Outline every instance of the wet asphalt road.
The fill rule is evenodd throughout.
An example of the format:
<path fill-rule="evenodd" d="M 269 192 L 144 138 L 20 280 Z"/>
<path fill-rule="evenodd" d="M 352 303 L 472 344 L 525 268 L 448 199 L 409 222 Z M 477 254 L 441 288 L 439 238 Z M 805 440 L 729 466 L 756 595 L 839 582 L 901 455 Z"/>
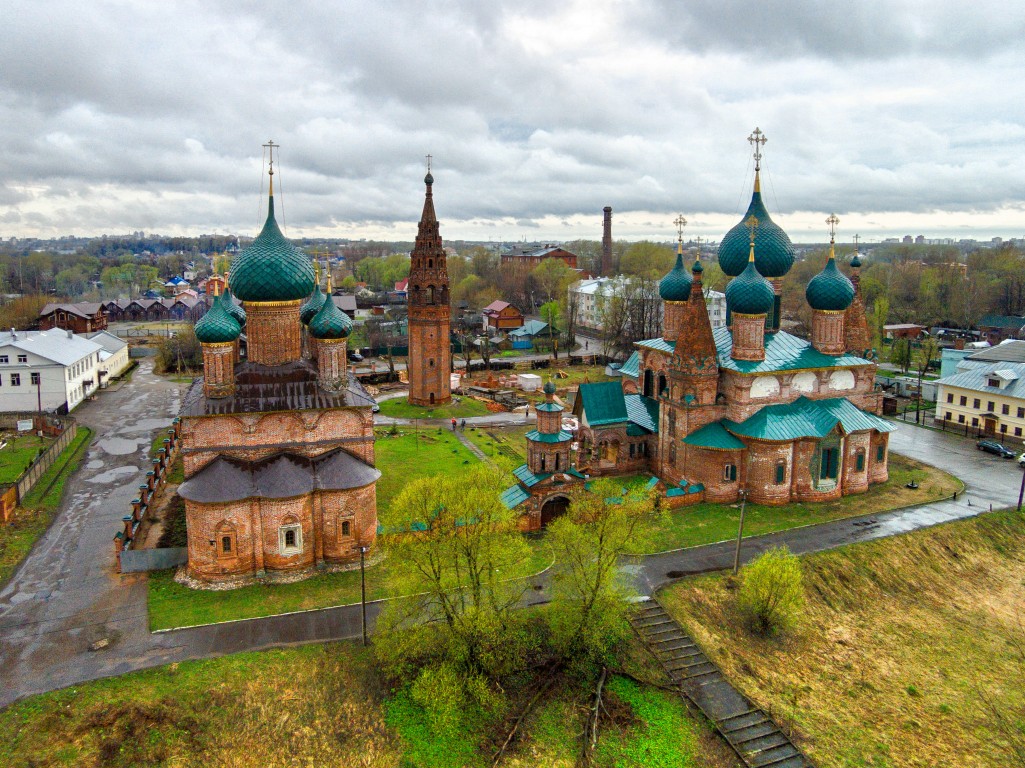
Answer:
<path fill-rule="evenodd" d="M 168 426 L 180 403 L 181 387 L 154 377 L 145 361 L 129 383 L 84 406 L 74 415 L 97 432 L 81 469 L 69 483 L 62 512 L 0 595 L 0 707 L 26 695 L 181 660 L 301 643 L 359 637 L 361 630 L 359 605 L 158 633 L 147 632 L 145 575 L 116 575 L 112 539 L 148 467 L 147 453 L 153 429 Z M 902 424 L 891 436 L 891 448 L 955 474 L 966 482 L 967 493 L 951 500 L 864 518 L 847 520 L 744 540 L 744 559 L 783 542 L 799 554 L 906 532 L 1016 503 L 1022 473 L 1015 463 L 976 451 L 973 441 Z M 731 566 L 733 543 L 723 543 L 646 557 L 627 567 L 640 591 L 649 594 L 678 576 Z M 89 645 L 100 638 L 110 641 L 105 649 L 90 652 Z M 367 605 L 372 628 L 379 604 Z M 544 591 L 534 594 L 534 600 L 544 600 Z"/>

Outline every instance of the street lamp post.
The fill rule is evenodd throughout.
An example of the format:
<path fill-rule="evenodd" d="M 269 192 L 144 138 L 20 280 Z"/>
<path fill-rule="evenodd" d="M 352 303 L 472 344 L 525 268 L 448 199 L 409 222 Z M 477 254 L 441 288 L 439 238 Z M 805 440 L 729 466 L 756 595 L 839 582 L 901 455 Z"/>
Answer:
<path fill-rule="evenodd" d="M 365 564 L 365 554 L 370 548 L 361 544 L 359 547 L 360 555 L 361 587 L 362 628 L 362 643 L 364 647 L 367 645 L 367 625 L 366 602 Z"/>
<path fill-rule="evenodd" d="M 743 530 L 745 518 L 746 497 L 747 491 L 742 489 L 739 493 L 741 497 L 741 505 L 737 539 L 736 543 L 733 570 L 733 574 L 737 575 L 739 571 L 741 550 L 741 545 L 743 534 Z"/>

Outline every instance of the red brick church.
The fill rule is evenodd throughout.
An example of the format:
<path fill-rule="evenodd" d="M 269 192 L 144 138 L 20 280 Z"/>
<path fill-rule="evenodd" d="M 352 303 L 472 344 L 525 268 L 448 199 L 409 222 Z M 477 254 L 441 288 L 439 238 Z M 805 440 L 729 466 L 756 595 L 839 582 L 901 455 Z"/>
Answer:
<path fill-rule="evenodd" d="M 360 549 L 374 544 L 377 526 L 373 417 L 374 400 L 347 368 L 346 345 L 353 321 L 330 300 L 330 277 L 326 294 L 321 291 L 309 256 L 284 238 L 274 218 L 273 156 L 267 221 L 257 238 L 232 264 L 227 283 L 243 307 L 236 306 L 227 293 L 220 294 L 194 329 L 203 349 L 203 377 L 194 383 L 184 399 L 181 415 L 185 479 L 178 491 L 185 501 L 188 536 L 188 576 L 200 583 L 244 583 L 253 578 L 290 578 L 359 561 Z M 247 359 L 239 358 L 239 338 L 246 330 Z"/>
<path fill-rule="evenodd" d="M 855 254 L 849 278 L 837 267 L 833 251 L 837 218 L 830 215 L 830 252 L 826 267 L 807 284 L 805 296 L 814 313 L 810 342 L 780 330 L 780 297 L 783 278 L 794 263 L 794 250 L 788 235 L 773 222 L 762 202 L 759 175 L 763 135 L 757 129 L 750 139 L 755 148 L 755 189 L 745 217 L 722 238 L 718 253 L 720 268 L 733 279 L 726 288 L 728 326 L 713 331 L 703 301 L 700 253 L 688 271 L 684 264 L 681 216 L 676 266 L 659 282 L 665 317 L 662 336 L 636 343 L 636 351 L 623 367 L 623 381 L 581 385 L 572 409 L 579 422 L 575 453 L 570 452 L 574 437 L 562 429 L 562 407 L 554 402 L 554 387 L 546 388 L 547 401 L 539 406 L 537 429 L 528 434 L 528 462 L 514 472 L 518 482 L 502 495 L 507 506 L 521 511 L 523 528 L 535 530 L 567 507 L 566 488 L 593 476 L 653 472 L 664 504 L 678 506 L 704 501 L 734 502 L 743 497 L 762 504 L 820 501 L 861 492 L 888 478 L 888 434 L 895 426 L 880 417 L 881 397 L 874 390 L 875 373 L 858 276 L 860 261 Z"/>

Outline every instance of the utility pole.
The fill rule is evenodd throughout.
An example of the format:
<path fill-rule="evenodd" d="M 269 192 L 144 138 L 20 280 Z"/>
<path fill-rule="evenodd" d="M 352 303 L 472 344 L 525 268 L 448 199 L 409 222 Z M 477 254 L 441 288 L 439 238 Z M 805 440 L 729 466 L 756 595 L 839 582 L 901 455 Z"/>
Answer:
<path fill-rule="evenodd" d="M 366 602 L 365 562 L 365 555 L 369 547 L 360 544 L 359 548 L 360 552 L 361 590 L 362 624 L 362 643 L 364 647 L 367 645 L 367 625 Z"/>

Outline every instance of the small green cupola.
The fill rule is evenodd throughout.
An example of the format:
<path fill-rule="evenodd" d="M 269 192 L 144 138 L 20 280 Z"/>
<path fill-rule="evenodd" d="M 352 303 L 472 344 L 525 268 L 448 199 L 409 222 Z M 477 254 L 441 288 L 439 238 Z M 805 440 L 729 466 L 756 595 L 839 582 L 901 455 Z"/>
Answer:
<path fill-rule="evenodd" d="M 809 282 L 806 289 L 806 298 L 812 309 L 822 311 L 844 311 L 851 305 L 855 296 L 855 289 L 851 280 L 840 271 L 836 264 L 834 248 L 835 238 L 835 225 L 839 220 L 832 214 L 827 221 L 831 228 L 831 234 L 829 256 L 825 266 L 822 271 L 813 277 Z"/>
<path fill-rule="evenodd" d="M 766 315 L 772 310 L 775 300 L 775 295 L 771 284 L 759 272 L 756 265 L 755 231 L 759 222 L 750 220 L 747 225 L 752 231 L 747 265 L 743 271 L 728 284 L 724 292 L 729 312 L 747 315 Z"/>
<path fill-rule="evenodd" d="M 324 305 L 326 297 L 324 293 L 320 290 L 319 280 L 317 280 L 312 294 L 306 302 L 302 306 L 300 312 L 300 319 L 303 324 L 308 326 L 313 319 Z"/>
<path fill-rule="evenodd" d="M 229 287 L 225 284 L 225 292 L 220 296 L 220 300 L 228 314 L 235 319 L 241 328 L 244 328 L 246 324 L 246 315 L 244 309 L 234 302 L 231 292 Z"/>
<path fill-rule="evenodd" d="M 728 231 L 721 241 L 718 251 L 719 264 L 724 273 L 730 276 L 739 276 L 746 268 L 748 253 L 747 221 L 753 216 L 759 221 L 756 237 L 756 269 L 762 275 L 769 278 L 781 277 L 787 274 L 794 263 L 795 253 L 793 245 L 785 231 L 772 221 L 762 199 L 760 187 L 760 173 L 761 147 L 766 141 L 763 133 L 757 127 L 748 139 L 755 148 L 755 177 L 753 194 L 748 208 L 741 221 Z"/>
<path fill-rule="evenodd" d="M 270 176 L 268 215 L 262 231 L 232 264 L 227 280 L 235 296 L 244 302 L 270 302 L 303 300 L 313 292 L 316 279 L 311 261 L 304 251 L 294 245 L 284 237 L 276 221 L 274 212 L 273 169 L 271 164 Z"/>
<path fill-rule="evenodd" d="M 224 305 L 220 295 L 217 295 L 211 309 L 195 324 L 195 335 L 202 344 L 216 344 L 233 342 L 241 335 L 241 325 L 229 314 Z"/>
<path fill-rule="evenodd" d="M 675 265 L 661 280 L 659 284 L 659 295 L 665 301 L 685 301 L 689 298 L 693 279 L 684 266 L 683 257 L 682 242 L 679 241 Z"/>
<path fill-rule="evenodd" d="M 347 338 L 353 327 L 352 320 L 338 308 L 331 296 L 331 278 L 328 274 L 327 291 L 324 295 L 324 300 L 321 308 L 309 323 L 310 334 L 317 340 L 334 340 Z"/>

